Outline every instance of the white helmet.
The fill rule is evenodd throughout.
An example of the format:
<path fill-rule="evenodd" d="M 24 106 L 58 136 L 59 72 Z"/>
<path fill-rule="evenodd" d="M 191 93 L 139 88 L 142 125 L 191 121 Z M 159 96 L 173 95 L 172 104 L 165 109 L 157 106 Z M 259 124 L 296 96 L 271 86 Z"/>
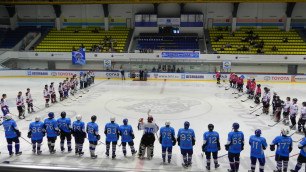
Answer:
<path fill-rule="evenodd" d="M 12 119 L 12 115 L 10 114 L 8 114 L 5 116 L 7 120 L 11 120 Z"/>
<path fill-rule="evenodd" d="M 77 115 L 76 117 L 77 121 L 81 121 L 82 117 L 81 115 Z"/>
<path fill-rule="evenodd" d="M 35 118 L 35 122 L 39 122 L 41 120 L 39 116 L 36 116 Z"/>
<path fill-rule="evenodd" d="M 110 120 L 111 122 L 115 122 L 115 117 L 111 117 Z"/>
<path fill-rule="evenodd" d="M 288 129 L 290 128 L 286 127 L 281 129 L 281 133 L 283 136 L 287 136 L 288 135 L 290 130 Z"/>
<path fill-rule="evenodd" d="M 168 119 L 165 123 L 166 126 L 170 126 L 170 121 Z"/>

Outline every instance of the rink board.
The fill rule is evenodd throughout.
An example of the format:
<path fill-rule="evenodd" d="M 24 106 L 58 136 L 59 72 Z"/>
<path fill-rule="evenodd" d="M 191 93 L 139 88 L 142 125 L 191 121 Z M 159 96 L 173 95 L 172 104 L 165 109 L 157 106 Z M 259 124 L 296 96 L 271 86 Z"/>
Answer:
<path fill-rule="evenodd" d="M 85 71 L 76 71 L 70 70 L 72 71 L 44 70 L 0 70 L 0 77 L 25 77 L 48 78 L 63 78 L 72 77 L 75 73 L 78 77 L 81 72 L 87 72 Z M 151 72 L 147 74 L 147 80 L 157 80 L 182 81 L 216 81 L 216 73 L 165 73 Z M 291 75 L 269 74 L 243 74 L 245 78 L 245 82 L 249 78 L 253 78 L 257 81 L 264 82 L 287 83 L 287 82 L 306 83 L 306 75 Z M 121 72 L 103 71 L 95 71 L 95 79 L 121 79 Z M 230 74 L 221 74 L 221 81 L 229 81 Z M 130 72 L 125 72 L 126 79 L 132 79 Z M 136 72 L 136 78 L 139 78 L 139 74 L 140 73 Z M 237 73 L 238 76 L 242 74 Z"/>

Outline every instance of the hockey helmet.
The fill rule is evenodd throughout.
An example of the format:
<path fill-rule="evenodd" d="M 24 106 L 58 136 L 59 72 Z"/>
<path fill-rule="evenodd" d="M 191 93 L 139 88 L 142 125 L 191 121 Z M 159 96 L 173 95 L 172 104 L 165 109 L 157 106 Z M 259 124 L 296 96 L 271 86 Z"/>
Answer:
<path fill-rule="evenodd" d="M 76 117 L 77 121 L 81 121 L 82 117 L 81 115 L 77 115 Z"/>
<path fill-rule="evenodd" d="M 296 98 L 291 99 L 295 102 L 297 102 L 299 100 Z"/>
<path fill-rule="evenodd" d="M 54 118 L 54 113 L 52 112 L 51 111 L 48 115 L 49 118 Z"/>
<path fill-rule="evenodd" d="M 306 106 L 306 102 L 303 102 L 302 105 L 305 106 Z"/>
<path fill-rule="evenodd" d="M 111 122 L 115 122 L 115 117 L 111 117 L 110 120 Z"/>
<path fill-rule="evenodd" d="M 257 84 L 257 88 L 258 86 L 260 89 L 261 85 L 262 84 Z"/>
<path fill-rule="evenodd" d="M 258 137 L 260 137 L 262 132 L 260 131 L 262 130 L 259 129 L 255 130 L 255 135 Z"/>
<path fill-rule="evenodd" d="M 11 120 L 12 119 L 12 115 L 10 114 L 6 114 L 5 118 L 6 116 L 6 120 Z"/>
<path fill-rule="evenodd" d="M 290 131 L 289 128 L 286 127 L 281 129 L 281 133 L 283 136 L 287 136 L 288 135 Z"/>
<path fill-rule="evenodd" d="M 211 131 L 215 130 L 214 129 L 214 125 L 213 124 L 209 124 L 208 126 L 208 130 Z"/>
<path fill-rule="evenodd" d="M 128 124 L 128 119 L 126 117 L 123 121 L 123 124 L 126 125 Z"/>
<path fill-rule="evenodd" d="M 151 116 L 148 116 L 147 120 L 149 123 L 153 122 L 153 116 L 149 115 Z"/>
<path fill-rule="evenodd" d="M 94 122 L 98 119 L 97 118 L 94 114 L 91 118 L 92 122 Z"/>
<path fill-rule="evenodd" d="M 66 112 L 64 111 L 62 112 L 61 113 L 61 117 L 64 118 L 66 117 Z"/>
<path fill-rule="evenodd" d="M 38 116 L 35 117 L 35 122 L 39 122 L 40 121 L 40 117 Z"/>
<path fill-rule="evenodd" d="M 234 130 L 238 130 L 240 126 L 239 125 L 238 123 L 233 123 L 232 127 L 233 127 Z"/>
<path fill-rule="evenodd" d="M 190 123 L 187 121 L 184 122 L 184 127 L 185 129 L 189 129 Z"/>
<path fill-rule="evenodd" d="M 168 119 L 165 123 L 165 126 L 170 126 L 170 121 Z"/>

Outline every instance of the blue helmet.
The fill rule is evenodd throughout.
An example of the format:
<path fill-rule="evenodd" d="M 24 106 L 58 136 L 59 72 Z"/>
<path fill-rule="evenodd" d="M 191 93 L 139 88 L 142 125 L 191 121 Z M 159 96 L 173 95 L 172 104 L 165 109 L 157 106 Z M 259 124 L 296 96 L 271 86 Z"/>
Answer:
<path fill-rule="evenodd" d="M 262 136 L 261 135 L 261 131 L 262 130 L 259 129 L 255 130 L 255 135 L 258 137 Z"/>
<path fill-rule="evenodd" d="M 239 128 L 239 124 L 237 123 L 233 123 L 232 127 L 233 127 L 234 130 L 238 130 Z"/>
<path fill-rule="evenodd" d="M 128 119 L 126 117 L 123 121 L 123 124 L 126 125 L 128 124 Z"/>
<path fill-rule="evenodd" d="M 55 113 L 51 112 L 48 114 L 49 118 L 54 118 L 54 114 Z"/>
<path fill-rule="evenodd" d="M 189 129 L 190 124 L 187 120 L 184 124 L 184 128 L 187 129 Z"/>

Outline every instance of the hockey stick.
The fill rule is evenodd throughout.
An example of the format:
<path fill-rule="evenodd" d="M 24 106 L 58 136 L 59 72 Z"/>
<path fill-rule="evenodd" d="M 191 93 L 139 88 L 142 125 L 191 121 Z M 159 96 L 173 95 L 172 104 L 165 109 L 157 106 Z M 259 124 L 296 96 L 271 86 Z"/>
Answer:
<path fill-rule="evenodd" d="M 106 144 L 99 140 L 98 143 L 98 145 L 102 145 L 100 144 L 106 145 Z"/>
<path fill-rule="evenodd" d="M 36 107 L 38 106 L 33 105 L 35 108 L 40 109 L 42 108 Z"/>
<path fill-rule="evenodd" d="M 283 119 L 279 120 L 279 121 L 272 125 L 268 125 L 269 127 L 273 127 L 283 121 L 285 119 Z"/>
<path fill-rule="evenodd" d="M 304 137 L 298 140 L 292 141 L 296 143 L 301 141 Z M 293 134 L 294 134 L 294 133 L 293 132 Z"/>
<path fill-rule="evenodd" d="M 260 107 L 256 109 L 249 113 L 252 114 L 263 107 L 262 105 L 261 107 Z"/>
<path fill-rule="evenodd" d="M 229 154 L 223 154 L 225 155 L 218 156 L 217 159 L 221 158 Z M 201 155 L 203 159 L 204 156 L 204 153 L 202 151 Z"/>
<path fill-rule="evenodd" d="M 20 138 L 21 138 L 25 141 L 31 145 L 34 145 L 23 137 L 21 135 Z"/>

